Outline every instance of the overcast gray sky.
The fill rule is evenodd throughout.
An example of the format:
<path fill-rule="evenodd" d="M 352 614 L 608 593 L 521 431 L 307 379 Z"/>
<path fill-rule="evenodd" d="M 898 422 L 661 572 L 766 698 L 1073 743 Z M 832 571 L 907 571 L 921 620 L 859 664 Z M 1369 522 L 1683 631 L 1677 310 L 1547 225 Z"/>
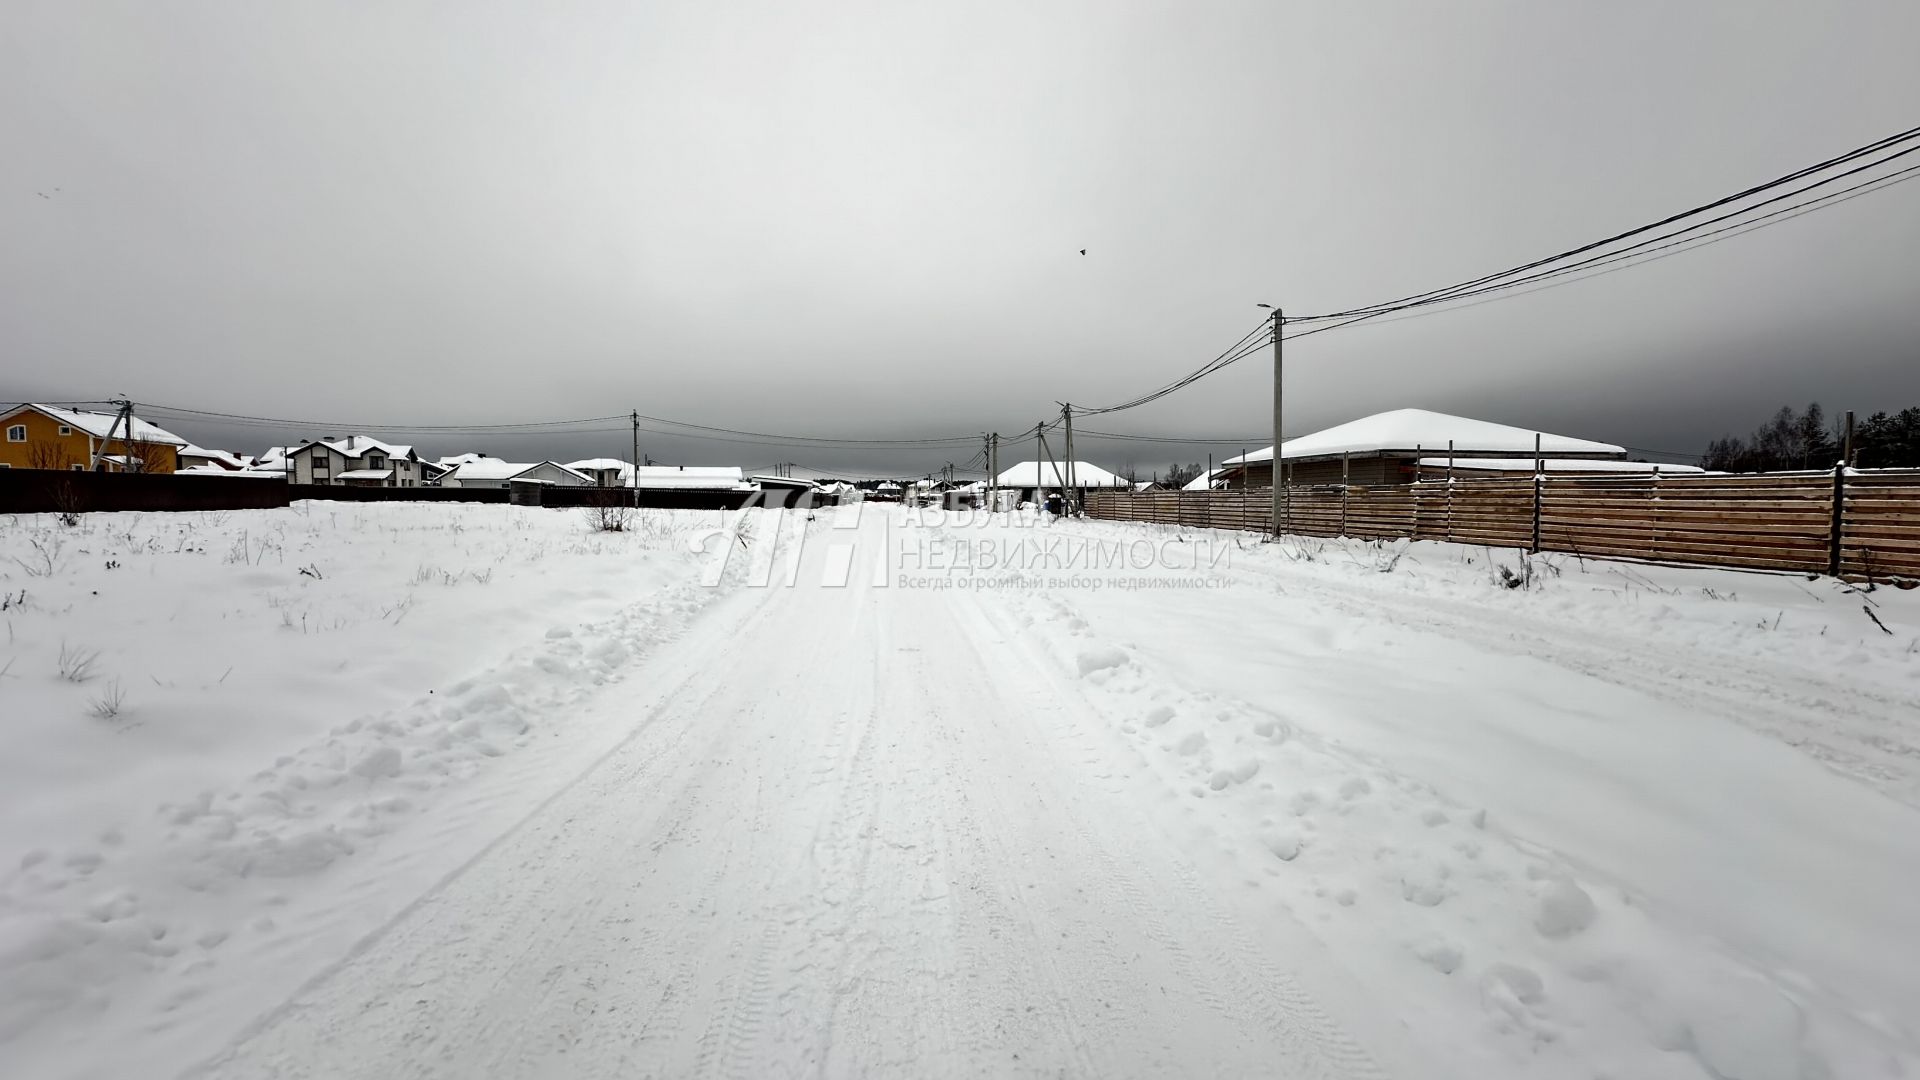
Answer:
<path fill-rule="evenodd" d="M 1880 2 L 1479 3 L 765 2 L 250 4 L 4 0 L 0 57 L 0 397 L 139 400 L 241 414 L 359 423 L 451 425 L 643 413 L 741 429 L 869 438 L 1018 430 L 1067 400 L 1094 406 L 1133 397 L 1207 360 L 1258 320 L 1257 300 L 1314 312 L 1390 298 L 1510 265 L 1650 220 L 1920 123 L 1920 3 Z M 1870 411 L 1920 402 L 1920 181 L 1687 254 L 1531 296 L 1317 337 L 1289 349 L 1289 430 L 1304 431 L 1383 409 L 1417 405 L 1652 449 L 1693 450 L 1724 430 L 1747 431 L 1785 400 Z M 1100 420 L 1104 430 L 1232 439 L 1269 431 L 1268 361 L 1257 357 L 1153 406 Z M 880 453 L 648 436 L 641 450 L 664 461 L 920 472 L 971 452 Z M 422 437 L 433 451 L 478 448 L 520 458 L 625 453 L 625 434 L 569 438 Z M 1089 444 L 1082 456 L 1113 468 L 1204 459 L 1206 448 Z M 182 434 L 244 450 L 325 432 L 175 423 Z"/>

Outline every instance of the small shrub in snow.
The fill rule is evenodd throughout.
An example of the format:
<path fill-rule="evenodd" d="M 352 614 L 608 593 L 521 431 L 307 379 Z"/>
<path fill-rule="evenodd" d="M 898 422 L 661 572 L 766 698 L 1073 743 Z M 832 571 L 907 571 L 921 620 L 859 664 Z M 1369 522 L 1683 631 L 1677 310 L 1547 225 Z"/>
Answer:
<path fill-rule="evenodd" d="M 100 656 L 97 650 L 69 646 L 63 642 L 57 660 L 57 669 L 61 679 L 74 683 L 83 683 L 94 677 L 97 673 L 95 669 Z"/>
<path fill-rule="evenodd" d="M 633 515 L 632 508 L 624 506 L 603 505 L 585 508 L 583 512 L 592 530 L 598 532 L 626 532 L 632 523 Z"/>
<path fill-rule="evenodd" d="M 119 716 L 125 701 L 126 695 L 119 679 L 110 679 L 101 694 L 89 701 L 89 713 L 98 719 L 113 719 Z"/>
<path fill-rule="evenodd" d="M 31 537 L 27 542 L 34 553 L 30 560 L 15 557 L 15 562 L 21 566 L 30 577 L 53 577 L 61 565 L 59 557 L 64 546 L 64 540 L 57 536 Z"/>

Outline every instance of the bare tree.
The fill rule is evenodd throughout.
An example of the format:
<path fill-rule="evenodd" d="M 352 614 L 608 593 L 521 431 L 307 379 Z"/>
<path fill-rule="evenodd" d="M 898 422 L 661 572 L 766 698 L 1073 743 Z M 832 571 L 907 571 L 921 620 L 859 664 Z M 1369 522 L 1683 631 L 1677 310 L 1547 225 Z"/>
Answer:
<path fill-rule="evenodd" d="M 61 443 L 42 440 L 36 440 L 28 446 L 28 468 L 35 469 L 68 471 L 77 463 Z"/>
<path fill-rule="evenodd" d="M 129 444 L 126 456 L 127 471 L 142 473 L 170 472 L 176 462 L 174 446 L 148 440 L 135 440 Z"/>
<path fill-rule="evenodd" d="M 1170 488 L 1179 489 L 1200 476 L 1203 471 L 1203 467 L 1197 463 L 1185 465 L 1175 464 L 1169 467 L 1166 478 L 1166 483 Z"/>

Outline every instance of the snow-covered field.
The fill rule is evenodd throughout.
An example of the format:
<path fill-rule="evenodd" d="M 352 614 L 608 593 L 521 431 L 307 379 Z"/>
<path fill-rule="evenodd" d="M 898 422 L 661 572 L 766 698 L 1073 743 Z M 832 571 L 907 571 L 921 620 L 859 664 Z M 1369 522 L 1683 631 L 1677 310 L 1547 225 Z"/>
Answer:
<path fill-rule="evenodd" d="M 592 533 L 582 513 L 480 506 L 306 503 L 286 510 L 199 514 L 100 514 L 65 528 L 48 515 L 0 520 L 0 588 L 6 589 L 0 706 L 8 734 L 0 785 L 0 1075 L 147 1075 L 154 1048 L 195 1046 L 205 1020 L 257 1010 L 402 906 L 448 867 L 448 856 L 490 838 L 493 793 L 587 761 L 608 736 L 579 706 L 613 689 L 710 599 L 687 539 L 718 524 L 718 513 L 653 513 L 633 533 Z M 105 1053 L 102 1031 L 139 1030 L 122 1052 Z"/>
<path fill-rule="evenodd" d="M 310 503 L 284 511 L 0 520 L 6 646 L 0 657 L 0 1076 L 32 1076 L 1211 1075 L 1703 1078 L 1902 1076 L 1920 1067 L 1920 593 L 1714 570 L 1680 570 L 1431 544 L 1388 546 L 868 508 L 748 515 L 746 543 L 715 536 L 720 514 L 647 512 L 628 534 L 594 534 L 577 513 L 489 506 Z"/>

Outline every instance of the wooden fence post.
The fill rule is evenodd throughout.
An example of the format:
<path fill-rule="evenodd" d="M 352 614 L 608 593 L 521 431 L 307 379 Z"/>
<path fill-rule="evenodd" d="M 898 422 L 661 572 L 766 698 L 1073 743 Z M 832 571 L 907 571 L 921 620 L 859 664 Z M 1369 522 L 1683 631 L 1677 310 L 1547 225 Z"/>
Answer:
<path fill-rule="evenodd" d="M 1840 458 L 1835 467 L 1831 514 L 1831 529 L 1828 564 L 1828 574 L 1838 576 L 1841 572 L 1843 560 L 1842 551 L 1844 535 L 1845 501 L 1845 477 L 1847 470 L 1851 468 L 1854 448 L 1854 413 L 1850 410 L 1845 413 L 1844 432 Z"/>
<path fill-rule="evenodd" d="M 1449 439 L 1448 444 L 1448 452 L 1446 474 L 1445 529 L 1447 542 L 1452 542 L 1453 505 L 1454 497 L 1454 440 Z"/>
<path fill-rule="evenodd" d="M 1533 487 L 1532 527 L 1531 552 L 1538 554 L 1541 550 L 1541 522 L 1542 516 L 1544 463 L 1541 450 L 1541 435 L 1536 432 L 1535 443 L 1535 470 Z"/>
<path fill-rule="evenodd" d="M 1831 527 L 1828 557 L 1828 575 L 1839 576 L 1842 566 L 1842 548 L 1844 528 L 1845 480 L 1847 465 L 1844 458 L 1834 466 L 1831 513 Z"/>
<path fill-rule="evenodd" d="M 1649 554 L 1658 557 L 1660 550 L 1660 525 L 1661 473 L 1659 463 L 1654 463 L 1652 474 L 1652 489 L 1648 505 L 1649 539 Z"/>
<path fill-rule="evenodd" d="M 1342 458 L 1342 490 L 1340 527 L 1339 534 L 1344 537 L 1348 535 L 1347 517 L 1348 507 L 1348 488 L 1350 484 L 1350 451 L 1343 451 Z"/>

